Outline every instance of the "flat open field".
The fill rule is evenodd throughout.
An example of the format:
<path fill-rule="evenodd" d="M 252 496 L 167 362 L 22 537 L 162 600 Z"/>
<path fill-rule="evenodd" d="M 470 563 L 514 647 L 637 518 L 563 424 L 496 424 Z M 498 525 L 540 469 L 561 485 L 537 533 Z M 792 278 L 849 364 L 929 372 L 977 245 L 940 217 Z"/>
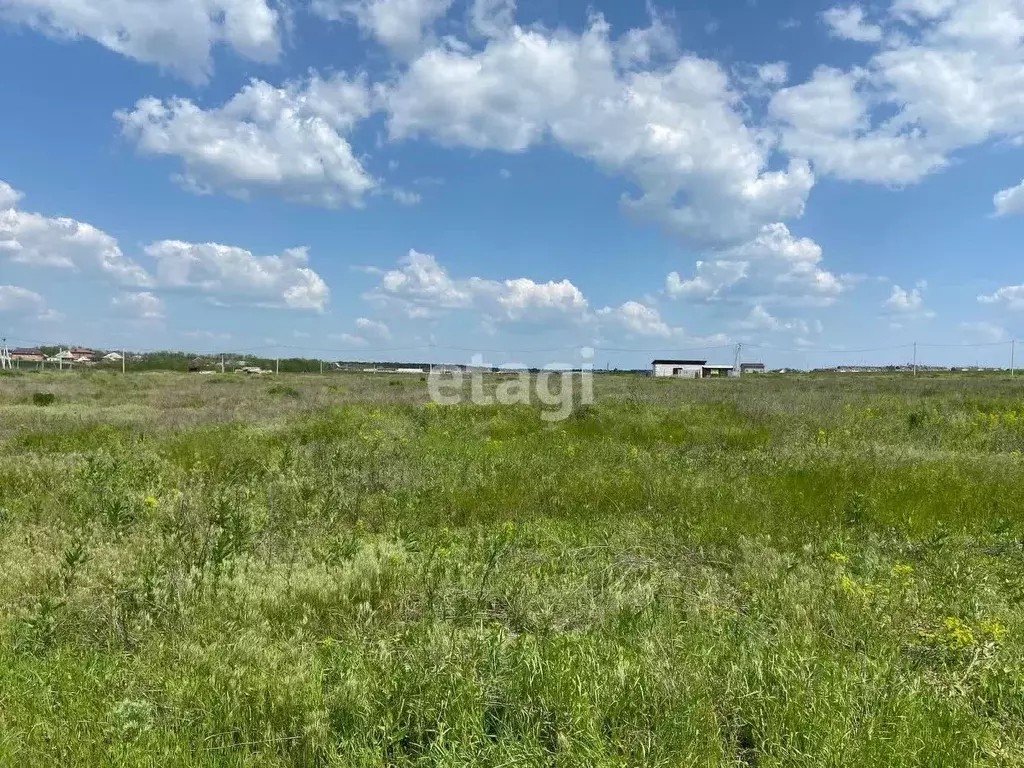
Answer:
<path fill-rule="evenodd" d="M 539 406 L 437 407 L 418 376 L 318 375 L 267 377 L 78 373 L 0 377 L 0 764 L 24 766 L 814 766 L 1024 766 L 1024 379 L 773 377 L 697 382 L 599 376 L 595 402 L 559 424 L 543 421 Z"/>

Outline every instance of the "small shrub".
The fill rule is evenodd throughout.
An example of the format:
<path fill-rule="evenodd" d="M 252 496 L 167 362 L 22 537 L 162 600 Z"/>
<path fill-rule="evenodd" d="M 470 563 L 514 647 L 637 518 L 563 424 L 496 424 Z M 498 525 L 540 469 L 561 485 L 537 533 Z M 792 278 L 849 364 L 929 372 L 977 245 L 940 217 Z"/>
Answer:
<path fill-rule="evenodd" d="M 43 392 L 35 392 L 32 396 L 32 401 L 35 406 L 44 407 L 51 405 L 55 402 L 56 398 L 53 393 Z"/>
<path fill-rule="evenodd" d="M 267 393 L 273 395 L 278 395 L 293 398 L 299 398 L 302 394 L 295 388 L 287 385 L 277 384 L 268 388 Z"/>

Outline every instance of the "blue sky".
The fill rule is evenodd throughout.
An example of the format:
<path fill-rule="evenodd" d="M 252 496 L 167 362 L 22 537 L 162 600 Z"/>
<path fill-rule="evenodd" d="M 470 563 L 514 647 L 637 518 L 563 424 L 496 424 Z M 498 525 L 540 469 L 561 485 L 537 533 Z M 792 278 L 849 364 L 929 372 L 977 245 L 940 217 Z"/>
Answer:
<path fill-rule="evenodd" d="M 578 362 L 581 347 L 595 347 L 597 363 L 634 367 L 676 353 L 731 361 L 731 344 L 747 344 L 746 358 L 799 366 L 909 359 L 917 340 L 923 362 L 1007 364 L 1010 339 L 1024 336 L 1024 97 L 1024 4 L 1019 0 L 905 0 L 859 5 L 733 0 L 707 4 L 445 0 L 0 0 L 0 71 L 17 74 L 0 79 L 0 330 L 19 343 L 39 340 L 108 347 L 252 350 L 333 358 L 467 361 L 475 350 L 494 362 Z"/>

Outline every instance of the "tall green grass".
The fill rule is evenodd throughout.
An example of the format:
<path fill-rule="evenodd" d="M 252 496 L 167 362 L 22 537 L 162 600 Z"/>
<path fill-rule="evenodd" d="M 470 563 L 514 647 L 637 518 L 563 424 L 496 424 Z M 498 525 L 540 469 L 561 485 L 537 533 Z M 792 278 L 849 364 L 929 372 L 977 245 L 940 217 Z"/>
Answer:
<path fill-rule="evenodd" d="M 173 374 L 5 377 L 0 392 L 0 765 L 493 766 L 1007 766 L 1024 764 L 1024 515 L 1024 405 L 1018 383 L 995 379 L 751 377 L 735 382 L 667 382 L 611 376 L 597 380 L 597 402 L 552 425 L 536 407 L 435 407 L 415 381 L 389 387 L 386 377 L 335 375 L 258 380 Z M 56 398 L 46 409 L 31 403 L 41 385 Z"/>

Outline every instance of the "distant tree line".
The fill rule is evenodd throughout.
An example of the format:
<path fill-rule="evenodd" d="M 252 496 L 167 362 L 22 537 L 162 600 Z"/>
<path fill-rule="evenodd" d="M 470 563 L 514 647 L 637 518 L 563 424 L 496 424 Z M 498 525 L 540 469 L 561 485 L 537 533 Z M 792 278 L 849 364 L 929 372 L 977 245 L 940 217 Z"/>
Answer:
<path fill-rule="evenodd" d="M 127 354 L 127 368 L 133 371 L 196 371 L 207 370 L 220 371 L 221 356 L 199 355 L 178 351 L 158 351 L 139 355 Z M 233 354 L 224 354 L 225 372 L 232 372 L 243 364 L 247 367 L 256 367 L 266 370 L 278 370 L 283 373 L 304 373 L 319 372 L 321 368 L 321 361 L 317 359 L 297 358 L 267 358 Z M 120 368 L 120 361 L 108 365 Z M 324 363 L 325 368 L 330 364 Z"/>

